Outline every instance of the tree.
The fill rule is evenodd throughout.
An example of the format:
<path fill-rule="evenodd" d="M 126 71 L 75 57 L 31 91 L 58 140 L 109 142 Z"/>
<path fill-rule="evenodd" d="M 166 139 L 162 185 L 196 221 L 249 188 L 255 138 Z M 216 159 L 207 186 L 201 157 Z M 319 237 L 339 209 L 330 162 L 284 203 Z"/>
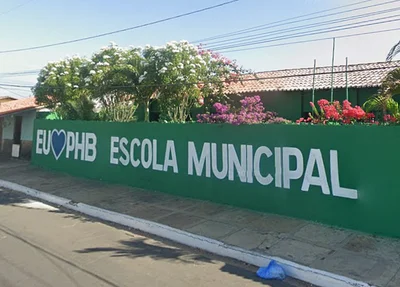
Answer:
<path fill-rule="evenodd" d="M 150 105 L 150 101 L 155 98 L 156 98 L 159 93 L 159 83 L 156 81 L 158 80 L 156 76 L 157 70 L 153 64 L 153 63 L 148 59 L 152 57 L 148 51 L 149 47 L 147 47 L 146 50 L 140 50 L 142 53 L 142 59 L 141 63 L 137 67 L 139 75 L 140 75 L 137 81 L 135 98 L 139 105 L 143 106 L 144 116 L 144 121 L 149 123 Z"/>
<path fill-rule="evenodd" d="M 400 40 L 397 44 L 392 47 L 387 56 L 386 61 L 392 61 L 392 60 L 396 55 L 400 53 Z"/>
<path fill-rule="evenodd" d="M 90 79 L 87 84 L 92 94 L 92 96 L 99 104 L 101 120 L 114 121 L 132 121 L 137 107 L 136 101 L 138 94 L 139 77 L 142 70 L 143 61 L 141 55 L 140 49 L 136 48 L 125 49 L 117 46 L 116 44 L 112 43 L 93 56 L 89 63 L 90 71 Z"/>
<path fill-rule="evenodd" d="M 93 110 L 94 105 L 90 98 L 91 91 L 86 87 L 85 83 L 89 78 L 88 61 L 84 58 L 73 56 L 57 62 L 49 62 L 40 72 L 37 80 L 37 84 L 32 89 L 34 95 L 39 103 L 44 105 L 49 108 L 53 109 L 62 119 L 69 120 L 94 120 L 96 115 Z"/>
<path fill-rule="evenodd" d="M 213 96 L 219 96 L 223 94 L 224 87 L 239 78 L 240 70 L 234 62 L 222 57 L 218 54 L 207 51 L 190 44 L 186 41 L 179 42 L 171 42 L 162 47 L 154 47 L 148 46 L 143 50 L 143 55 L 146 60 L 146 66 L 145 73 L 146 81 L 141 85 L 151 87 L 148 94 L 157 95 L 160 102 L 161 112 L 161 119 L 166 121 L 183 122 L 189 118 L 191 109 L 204 99 Z"/>
<path fill-rule="evenodd" d="M 152 99 L 157 98 L 161 108 L 161 119 L 168 121 L 183 122 L 190 118 L 190 113 L 193 107 L 200 105 L 204 102 L 211 107 L 214 102 L 223 102 L 225 88 L 233 81 L 238 81 L 243 70 L 238 67 L 235 62 L 214 53 L 192 45 L 185 41 L 168 43 L 165 47 L 156 47 L 148 46 L 144 49 L 138 48 L 122 48 L 113 43 L 93 55 L 90 60 L 76 56 L 54 63 L 49 63 L 41 71 L 33 91 L 39 102 L 47 107 L 54 109 L 65 119 L 78 119 L 89 120 L 99 116 L 101 120 L 112 121 L 132 121 L 138 104 L 144 106 L 145 121 L 149 121 L 149 106 Z M 99 113 L 95 114 L 92 108 L 96 105 Z"/>

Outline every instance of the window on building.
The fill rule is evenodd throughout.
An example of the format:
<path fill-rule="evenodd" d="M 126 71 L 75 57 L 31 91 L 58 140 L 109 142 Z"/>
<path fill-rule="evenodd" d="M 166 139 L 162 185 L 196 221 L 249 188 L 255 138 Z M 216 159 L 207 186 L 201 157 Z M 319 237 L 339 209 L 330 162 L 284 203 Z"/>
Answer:
<path fill-rule="evenodd" d="M 14 127 L 14 139 L 13 137 L 14 144 L 21 144 L 21 140 L 22 122 L 22 116 L 15 116 Z"/>

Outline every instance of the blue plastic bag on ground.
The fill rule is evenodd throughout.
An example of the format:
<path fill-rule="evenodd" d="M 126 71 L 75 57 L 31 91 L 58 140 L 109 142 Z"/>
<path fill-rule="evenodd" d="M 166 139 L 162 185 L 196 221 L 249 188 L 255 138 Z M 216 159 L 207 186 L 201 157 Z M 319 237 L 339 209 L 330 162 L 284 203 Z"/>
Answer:
<path fill-rule="evenodd" d="M 285 279 L 286 275 L 283 269 L 280 265 L 275 262 L 277 261 L 272 260 L 267 267 L 260 267 L 258 271 L 257 272 L 257 276 L 259 276 L 261 278 L 270 280 L 274 279 L 281 280 Z"/>

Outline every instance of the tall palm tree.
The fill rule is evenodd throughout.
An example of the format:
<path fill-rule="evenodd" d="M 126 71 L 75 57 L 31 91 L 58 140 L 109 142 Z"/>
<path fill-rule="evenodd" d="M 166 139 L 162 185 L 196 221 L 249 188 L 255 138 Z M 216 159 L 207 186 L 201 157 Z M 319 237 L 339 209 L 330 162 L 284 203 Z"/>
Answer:
<path fill-rule="evenodd" d="M 392 47 L 387 56 L 386 61 L 392 61 L 392 60 L 396 55 L 400 53 L 400 40 L 397 44 Z"/>

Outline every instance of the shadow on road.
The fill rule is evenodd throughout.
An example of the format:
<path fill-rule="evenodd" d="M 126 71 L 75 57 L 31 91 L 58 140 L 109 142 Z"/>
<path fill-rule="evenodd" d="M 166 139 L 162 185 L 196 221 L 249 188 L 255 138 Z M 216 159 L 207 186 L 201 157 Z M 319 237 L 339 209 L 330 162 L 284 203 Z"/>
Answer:
<path fill-rule="evenodd" d="M 0 188 L 0 205 L 11 205 L 24 203 L 28 203 L 29 201 L 27 198 L 16 192 L 5 190 Z"/>
<path fill-rule="evenodd" d="M 196 253 L 190 253 L 177 247 L 167 246 L 165 244 L 150 239 L 142 238 L 119 241 L 121 248 L 107 247 L 102 247 L 88 248 L 74 251 L 78 253 L 92 253 L 97 252 L 110 253 L 110 257 L 127 257 L 131 258 L 148 257 L 154 260 L 159 260 L 176 261 L 177 263 L 190 264 L 212 264 L 216 263 L 215 260 L 203 255 Z M 266 284 L 268 282 L 257 277 L 254 268 L 226 263 L 219 269 L 224 272 L 238 276 L 252 281 Z"/>
<path fill-rule="evenodd" d="M 66 211 L 62 209 L 57 209 L 59 210 L 49 210 L 50 213 L 55 213 L 62 214 L 64 218 L 69 219 L 78 220 L 84 223 L 89 222 L 98 222 L 98 220 L 94 220 L 90 218 L 78 214 L 74 214 Z"/>
<path fill-rule="evenodd" d="M 81 253 L 106 252 L 111 253 L 111 257 L 129 257 L 131 258 L 148 257 L 155 260 L 159 260 L 178 261 L 184 263 L 195 263 L 195 261 L 199 262 L 208 263 L 213 263 L 213 260 L 202 255 L 198 254 L 190 254 L 186 252 L 181 249 L 172 247 L 173 246 L 167 246 L 162 243 L 144 238 L 137 239 L 118 241 L 122 246 L 121 248 L 105 247 L 88 248 L 86 249 L 75 251 Z"/>
<path fill-rule="evenodd" d="M 265 286 L 291 286 L 286 283 L 262 280 L 255 275 L 256 267 L 245 265 L 229 259 L 223 258 L 205 253 L 203 254 L 199 251 L 182 248 L 178 244 L 170 243 L 163 243 L 164 240 L 158 239 L 152 239 L 145 236 L 127 233 L 132 239 L 118 241 L 117 247 L 97 247 L 87 248 L 79 250 L 75 250 L 76 253 L 84 254 L 93 253 L 109 253 L 110 257 L 126 257 L 134 259 L 137 258 L 150 258 L 153 260 L 166 260 L 171 262 L 175 262 L 179 264 L 190 264 L 194 265 L 209 264 L 222 264 L 219 271 L 237 276 L 255 282 L 261 283 Z M 0 205 L 16 205 L 30 202 L 31 200 L 24 195 L 11 191 L 0 189 Z M 63 217 L 74 220 L 78 220 L 83 223 L 96 222 L 100 221 L 78 214 L 61 209 L 55 210 L 48 210 L 49 214 L 53 213 L 62 214 Z M 32 246 L 38 248 L 30 243 L 4 229 L 0 229 L 7 233 Z M 105 279 L 100 277 L 96 274 L 90 274 L 97 277 L 105 282 Z M 56 259 L 64 261 L 61 257 Z M 65 263 L 71 264 L 73 263 L 65 261 Z M 89 274 L 88 270 L 83 271 Z M 48 254 L 54 257 L 54 254 Z"/>

